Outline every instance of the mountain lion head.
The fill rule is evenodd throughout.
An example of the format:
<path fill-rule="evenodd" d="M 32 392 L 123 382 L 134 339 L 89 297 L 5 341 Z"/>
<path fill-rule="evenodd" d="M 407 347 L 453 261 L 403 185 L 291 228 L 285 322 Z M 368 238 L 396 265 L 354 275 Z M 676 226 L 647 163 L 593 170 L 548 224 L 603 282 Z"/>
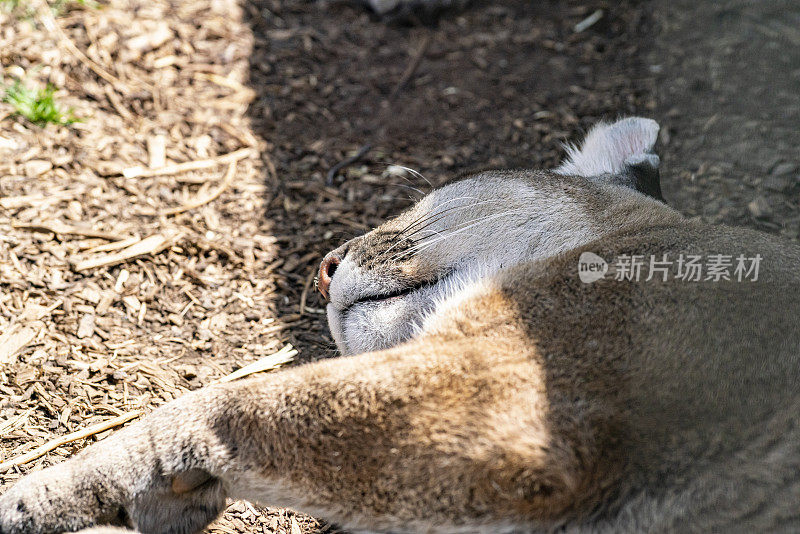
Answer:
<path fill-rule="evenodd" d="M 351 240 L 325 256 L 320 268 L 318 288 L 328 300 L 327 312 L 330 329 L 341 353 L 352 354 L 387 348 L 407 340 L 425 329 L 426 320 L 448 301 L 486 281 L 491 275 L 517 264 L 550 257 L 599 238 L 598 225 L 614 224 L 615 214 L 641 211 L 646 218 L 648 205 L 663 206 L 658 178 L 658 157 L 651 152 L 659 129 L 657 122 L 641 118 L 628 118 L 612 124 L 598 124 L 589 132 L 581 147 L 568 147 L 568 160 L 553 171 L 487 171 L 472 175 L 431 192 L 410 209 L 368 233 Z"/>

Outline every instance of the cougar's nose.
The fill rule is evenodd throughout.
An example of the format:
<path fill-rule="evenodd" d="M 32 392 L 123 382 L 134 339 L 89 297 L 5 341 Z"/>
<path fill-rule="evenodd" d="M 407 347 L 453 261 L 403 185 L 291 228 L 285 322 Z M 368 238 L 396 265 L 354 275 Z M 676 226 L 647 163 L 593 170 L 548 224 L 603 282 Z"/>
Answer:
<path fill-rule="evenodd" d="M 338 266 L 341 262 L 341 257 L 335 252 L 329 252 L 324 258 L 320 266 L 318 277 L 317 288 L 322 295 L 327 300 L 329 300 L 329 294 L 328 290 L 333 276 Z"/>

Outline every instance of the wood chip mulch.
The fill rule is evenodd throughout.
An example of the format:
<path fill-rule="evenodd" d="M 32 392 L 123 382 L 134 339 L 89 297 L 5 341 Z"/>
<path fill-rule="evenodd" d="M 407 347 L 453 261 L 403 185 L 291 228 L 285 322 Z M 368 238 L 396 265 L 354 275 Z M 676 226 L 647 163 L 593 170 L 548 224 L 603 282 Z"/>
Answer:
<path fill-rule="evenodd" d="M 256 93 L 246 85 L 253 39 L 235 1 L 215 0 L 174 4 L 167 2 L 114 2 L 96 9 L 74 7 L 54 20 L 63 33 L 47 31 L 47 20 L 0 13 L 0 52 L 4 81 L 22 77 L 30 85 L 51 83 L 60 88 L 59 101 L 84 120 L 69 127 L 39 127 L 12 116 L 10 105 L 0 104 L 0 434 L 0 460 L 22 456 L 60 436 L 114 420 L 131 419 L 287 345 L 286 330 L 301 320 L 302 313 L 275 315 L 275 269 L 287 260 L 277 257 L 276 237 L 261 230 L 266 173 L 275 173 L 269 145 L 252 134 L 246 112 Z M 282 510 L 266 514 L 245 503 L 235 503 L 211 531 L 225 533 L 260 525 L 272 532 L 316 531 L 321 527 L 314 519 Z M 0 473 L 3 488 L 27 472 L 59 461 L 115 429 L 62 445 L 40 458 Z M 322 313 L 308 305 L 302 314 Z M 77 58 L 69 43 L 86 55 Z M 109 74 L 109 81 L 98 75 L 97 68 Z"/>
<path fill-rule="evenodd" d="M 635 2 L 530 2 L 478 3 L 474 9 L 447 17 L 434 27 L 387 25 L 347 2 L 200 0 L 191 2 L 112 0 L 96 8 L 69 3 L 54 17 L 41 0 L 30 0 L 34 14 L 22 16 L 0 11 L 0 60 L 3 84 L 21 77 L 30 85 L 54 84 L 59 101 L 84 120 L 71 126 L 35 126 L 14 115 L 9 104 L 0 103 L 0 465 L 60 438 L 66 442 L 31 461 L 0 471 L 0 493 L 27 472 L 56 463 L 157 406 L 291 345 L 298 349 L 297 362 L 334 355 L 321 301 L 311 285 L 317 264 L 326 251 L 397 212 L 431 186 L 424 180 L 392 170 L 395 163 L 423 170 L 434 185 L 467 168 L 552 165 L 561 156 L 560 144 L 597 120 L 654 109 L 639 72 L 637 40 L 647 33 L 645 11 Z M 308 516 L 236 501 L 208 531 L 301 534 L 336 530 Z M 74 441 L 72 433 L 115 425 Z"/>

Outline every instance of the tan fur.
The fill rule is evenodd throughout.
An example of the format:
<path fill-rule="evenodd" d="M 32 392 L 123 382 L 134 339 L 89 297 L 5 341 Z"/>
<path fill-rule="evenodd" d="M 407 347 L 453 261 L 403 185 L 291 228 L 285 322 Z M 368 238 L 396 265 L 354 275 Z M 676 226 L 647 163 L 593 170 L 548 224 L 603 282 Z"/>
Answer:
<path fill-rule="evenodd" d="M 26 477 L 0 498 L 0 534 L 56 532 L 106 523 L 124 523 L 146 533 L 196 533 L 219 513 L 227 496 L 316 513 L 350 529 L 377 532 L 549 532 L 798 531 L 800 524 L 800 331 L 797 326 L 800 252 L 796 246 L 762 234 L 687 221 L 667 206 L 615 182 L 546 173 L 488 173 L 444 188 L 416 208 L 335 252 L 346 258 L 332 280 L 330 312 L 335 336 L 344 352 L 357 352 L 346 330 L 379 325 L 401 342 L 384 349 L 319 362 L 259 378 L 209 388 L 184 396 L 66 462 Z M 601 281 L 584 285 L 577 275 L 578 257 L 586 250 L 608 259 L 623 254 L 722 253 L 764 257 L 758 282 Z M 476 208 L 449 212 L 435 232 L 462 227 L 477 214 L 490 218 L 522 199 L 535 199 L 524 216 L 498 217 L 477 232 L 407 258 L 383 255 L 398 240 L 386 238 L 450 199 L 472 197 Z M 477 263 L 486 270 L 465 272 L 462 283 L 436 281 Z M 368 299 L 422 283 L 429 284 L 388 301 Z M 505 193 L 503 204 L 478 204 L 476 198 L 496 198 Z M 424 315 L 400 304 L 424 304 Z M 407 320 L 420 321 L 413 333 L 404 326 Z M 517 232 L 524 232 L 529 241 L 509 240 Z"/>

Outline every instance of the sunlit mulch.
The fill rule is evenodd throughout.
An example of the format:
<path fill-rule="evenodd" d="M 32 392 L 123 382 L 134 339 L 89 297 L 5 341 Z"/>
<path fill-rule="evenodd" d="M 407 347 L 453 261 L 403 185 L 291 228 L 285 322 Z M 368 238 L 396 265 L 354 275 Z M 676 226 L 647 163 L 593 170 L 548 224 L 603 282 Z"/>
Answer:
<path fill-rule="evenodd" d="M 42 129 L 12 115 L 9 105 L 0 104 L 0 390 L 0 457 L 5 461 L 23 455 L 55 438 L 99 424 L 127 420 L 285 346 L 284 332 L 298 317 L 274 315 L 274 268 L 284 261 L 276 257 L 275 238 L 259 231 L 264 195 L 264 173 L 273 172 L 268 147 L 251 133 L 245 113 L 255 94 L 246 84 L 253 38 L 236 2 L 220 0 L 179 3 L 149 0 L 145 2 L 115 1 L 98 9 L 74 7 L 54 20 L 40 10 L 31 18 L 0 14 L 0 54 L 5 82 L 21 77 L 30 86 L 49 82 L 62 89 L 59 100 L 83 120 L 69 128 L 50 125 Z M 276 532 L 316 526 L 312 519 L 281 511 L 266 516 L 247 504 L 238 504 L 213 531 L 234 533 L 259 522 Z M 27 472 L 58 461 L 86 445 L 86 440 L 78 440 L 0 474 L 5 486 Z M 48 31 L 48 22 L 64 32 Z M 88 438 L 101 439 L 110 429 Z"/>

